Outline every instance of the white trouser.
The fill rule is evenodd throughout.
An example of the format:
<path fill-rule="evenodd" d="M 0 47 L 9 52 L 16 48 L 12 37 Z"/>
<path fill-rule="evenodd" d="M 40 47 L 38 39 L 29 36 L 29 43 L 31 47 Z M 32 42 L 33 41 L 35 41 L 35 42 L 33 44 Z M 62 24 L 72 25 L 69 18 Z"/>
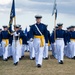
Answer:
<path fill-rule="evenodd" d="M 25 51 L 29 51 L 29 45 L 25 45 Z"/>
<path fill-rule="evenodd" d="M 35 51 L 33 46 L 33 42 L 29 42 L 29 46 L 30 54 L 30 59 L 34 58 L 35 56 Z"/>
<path fill-rule="evenodd" d="M 4 41 L 2 41 L 2 45 L 3 55 L 3 60 L 7 59 L 8 57 L 8 46 L 5 47 L 6 42 Z"/>
<path fill-rule="evenodd" d="M 70 51 L 71 57 L 72 59 L 75 55 L 75 42 L 71 41 L 69 47 L 70 45 Z"/>
<path fill-rule="evenodd" d="M 13 59 L 14 63 L 19 62 L 20 54 L 19 56 L 20 51 L 19 48 L 20 50 L 20 45 L 19 40 L 15 42 L 15 40 L 13 40 L 12 45 L 12 51 Z"/>
<path fill-rule="evenodd" d="M 48 45 L 45 45 L 43 54 L 43 58 L 48 58 Z"/>
<path fill-rule="evenodd" d="M 57 56 L 56 45 L 57 44 L 53 43 L 51 44 L 52 50 L 52 54 L 57 60 Z"/>
<path fill-rule="evenodd" d="M 0 56 L 4 55 L 3 54 L 3 51 L 1 45 L 0 47 Z"/>
<path fill-rule="evenodd" d="M 52 49 L 51 44 L 49 47 L 48 45 L 48 50 L 51 51 L 52 51 Z"/>
<path fill-rule="evenodd" d="M 68 56 L 68 51 L 67 46 L 68 46 L 67 44 L 64 48 L 64 55 L 67 56 Z"/>
<path fill-rule="evenodd" d="M 2 44 L 1 42 L 0 49 L 0 56 L 4 55 L 3 54 Z"/>
<path fill-rule="evenodd" d="M 35 55 L 36 61 L 35 59 L 36 63 L 36 66 L 38 64 L 42 65 L 43 57 L 43 55 L 44 47 L 40 47 L 40 42 L 41 42 L 39 38 L 34 38 L 33 45 L 34 45 Z"/>
<path fill-rule="evenodd" d="M 8 57 L 12 56 L 12 45 L 11 45 L 9 46 L 8 47 Z"/>
<path fill-rule="evenodd" d="M 25 45 L 23 43 L 22 48 L 22 52 L 21 56 L 24 56 L 25 50 Z"/>
<path fill-rule="evenodd" d="M 56 49 L 57 53 L 56 51 L 57 55 L 58 62 L 60 62 L 61 59 L 63 62 L 64 52 L 64 40 L 63 39 L 59 39 L 58 41 L 58 39 L 54 42 L 56 42 Z"/>
<path fill-rule="evenodd" d="M 70 47 L 70 43 L 69 42 L 65 48 L 65 51 L 64 52 L 65 56 L 69 57 L 67 58 L 72 58 Z"/>
<path fill-rule="evenodd" d="M 18 52 L 19 50 L 19 58 L 23 57 L 22 56 L 22 44 L 19 43 Z"/>

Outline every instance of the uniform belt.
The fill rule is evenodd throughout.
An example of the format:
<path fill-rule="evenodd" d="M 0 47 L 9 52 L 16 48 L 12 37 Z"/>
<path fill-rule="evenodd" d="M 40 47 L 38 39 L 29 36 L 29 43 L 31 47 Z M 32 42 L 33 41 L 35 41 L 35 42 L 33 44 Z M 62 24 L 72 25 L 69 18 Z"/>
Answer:
<path fill-rule="evenodd" d="M 41 42 L 40 45 L 40 47 L 43 47 L 44 45 L 44 36 L 43 35 L 41 36 L 36 36 L 35 34 L 34 38 L 39 38 Z"/>
<path fill-rule="evenodd" d="M 22 46 L 22 39 L 21 37 L 19 41 L 20 43 Z"/>
<path fill-rule="evenodd" d="M 9 43 L 9 39 L 2 39 L 6 44 L 5 43 L 5 47 L 8 46 Z"/>
<path fill-rule="evenodd" d="M 50 46 L 50 41 L 48 39 L 48 46 Z"/>
<path fill-rule="evenodd" d="M 64 38 L 56 38 L 56 40 L 62 40 Z"/>
<path fill-rule="evenodd" d="M 75 42 L 75 39 L 70 39 L 71 41 Z"/>

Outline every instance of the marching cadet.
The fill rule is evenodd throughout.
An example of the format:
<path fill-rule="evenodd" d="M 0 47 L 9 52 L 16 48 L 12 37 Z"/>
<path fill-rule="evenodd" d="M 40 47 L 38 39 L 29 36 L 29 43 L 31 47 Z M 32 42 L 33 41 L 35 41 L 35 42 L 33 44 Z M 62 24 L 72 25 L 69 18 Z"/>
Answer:
<path fill-rule="evenodd" d="M 70 58 L 75 59 L 75 26 L 71 26 L 70 33 L 71 34 L 70 41 L 70 46 L 69 44 L 70 48 L 70 52 L 71 56 Z"/>
<path fill-rule="evenodd" d="M 71 58 L 71 54 L 70 47 L 70 38 L 71 36 L 70 31 L 71 27 L 68 27 L 66 31 L 66 34 L 64 39 L 65 43 L 64 54 L 66 56 L 69 58 Z"/>
<path fill-rule="evenodd" d="M 50 31 L 48 31 L 48 50 L 51 50 L 51 44 L 50 46 L 51 42 L 51 38 Z"/>
<path fill-rule="evenodd" d="M 20 54 L 19 54 L 21 49 L 20 44 L 20 40 L 19 36 L 20 38 L 20 33 L 18 33 L 19 27 L 19 25 L 14 25 L 14 29 L 15 31 L 10 35 L 13 35 L 13 37 L 12 41 L 13 39 L 12 44 L 12 52 L 14 64 L 15 66 L 18 65 L 19 60 L 20 56 Z"/>
<path fill-rule="evenodd" d="M 25 34 L 24 37 L 22 39 L 22 53 L 21 58 L 23 58 L 25 54 L 25 45 L 29 43 L 27 43 L 27 38 Z"/>
<path fill-rule="evenodd" d="M 21 58 L 20 58 L 21 60 L 24 56 L 25 48 L 25 44 L 27 44 L 27 38 L 23 31 L 21 27 L 21 24 L 20 26 L 20 30 L 17 32 L 20 32 L 20 36 L 21 46 Z"/>
<path fill-rule="evenodd" d="M 0 56 L 1 58 L 3 54 L 2 45 L 2 40 L 1 35 L 2 29 L 0 29 Z"/>
<path fill-rule="evenodd" d="M 30 60 L 35 60 L 35 52 L 33 44 L 33 41 L 29 41 L 30 35 L 30 30 L 27 34 L 28 41 L 30 53 Z"/>
<path fill-rule="evenodd" d="M 48 51 L 49 47 L 47 46 L 50 46 L 50 40 L 51 42 L 50 33 L 47 29 L 48 35 L 48 45 L 45 45 L 44 49 L 43 58 L 46 60 L 48 60 L 49 56 L 48 58 Z"/>
<path fill-rule="evenodd" d="M 1 33 L 2 43 L 3 55 L 3 60 L 6 61 L 8 60 L 8 51 L 9 39 L 10 35 L 8 31 L 8 26 L 3 26 L 4 29 Z"/>
<path fill-rule="evenodd" d="M 31 38 L 30 41 L 33 41 L 34 49 L 35 50 L 35 59 L 36 59 L 36 65 L 39 68 L 42 66 L 42 61 L 43 61 L 43 51 L 44 51 L 44 46 L 45 46 L 45 44 L 48 45 L 48 34 L 47 34 L 47 28 L 46 28 L 46 25 L 42 23 L 41 23 L 41 18 L 43 17 L 39 15 L 37 15 L 35 17 L 36 18 L 36 23 L 32 25 L 30 29 Z M 33 38 L 34 38 L 34 41 Z M 46 42 L 46 43 L 45 43 Z"/>
<path fill-rule="evenodd" d="M 12 47 L 13 53 L 14 65 L 16 66 L 18 64 L 19 60 L 21 60 L 23 56 L 22 55 L 22 47 L 24 36 L 24 34 L 22 30 L 20 30 L 20 25 L 14 25 L 14 29 L 15 31 L 13 35 L 13 40 Z"/>
<path fill-rule="evenodd" d="M 55 34 L 56 38 L 56 41 L 55 39 L 56 48 L 55 46 L 56 50 L 55 48 L 57 55 L 57 57 L 59 64 L 63 64 L 64 51 L 64 42 L 65 32 L 62 28 L 62 25 L 64 24 L 60 23 L 58 24 L 56 25 L 58 25 L 58 29 L 56 31 L 56 36 Z"/>
<path fill-rule="evenodd" d="M 51 51 L 52 50 L 51 45 L 51 35 L 49 30 L 48 33 L 48 50 Z"/>
<path fill-rule="evenodd" d="M 52 56 L 57 59 L 56 47 L 56 45 L 54 41 L 54 34 L 55 30 L 58 30 L 58 26 L 56 26 L 53 31 L 50 38 L 51 38 L 51 44 L 52 52 Z"/>
<path fill-rule="evenodd" d="M 8 52 L 8 59 L 12 57 L 12 35 L 10 35 L 9 40 Z"/>
<path fill-rule="evenodd" d="M 24 42 L 22 41 L 26 41 L 26 40 L 25 36 L 21 27 L 21 25 L 19 25 L 19 31 L 18 29 L 17 33 L 20 33 L 19 39 L 20 41 L 20 45 L 21 49 L 18 50 L 20 50 L 19 54 L 20 58 L 19 56 L 20 60 L 24 57 L 23 53 L 24 55 L 23 51 L 24 52 L 22 48 L 23 46 Z"/>

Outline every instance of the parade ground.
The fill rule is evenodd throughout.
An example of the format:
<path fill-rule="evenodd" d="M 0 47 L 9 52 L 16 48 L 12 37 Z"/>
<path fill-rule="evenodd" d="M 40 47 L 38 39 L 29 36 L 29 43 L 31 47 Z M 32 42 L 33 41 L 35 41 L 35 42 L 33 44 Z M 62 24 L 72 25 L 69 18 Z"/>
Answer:
<path fill-rule="evenodd" d="M 63 66 L 62 64 L 58 64 L 56 59 L 55 59 L 51 56 L 51 52 L 49 52 L 49 57 L 50 55 L 49 60 L 44 60 L 43 62 L 43 66 L 41 68 L 37 68 L 35 65 L 35 61 L 34 60 L 30 60 L 29 58 L 29 54 L 27 51 L 25 54 L 25 57 L 21 60 L 17 66 L 14 66 L 13 63 L 12 59 L 9 59 L 7 62 L 3 61 L 0 57 L 0 75 L 75 75 L 75 60 L 71 59 L 68 59 L 66 56 L 65 58 Z"/>

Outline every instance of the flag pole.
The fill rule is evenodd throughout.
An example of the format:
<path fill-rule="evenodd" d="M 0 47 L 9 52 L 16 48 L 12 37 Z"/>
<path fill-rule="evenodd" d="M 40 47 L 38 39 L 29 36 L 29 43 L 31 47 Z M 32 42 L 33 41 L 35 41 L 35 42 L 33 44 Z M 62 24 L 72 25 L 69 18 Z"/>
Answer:
<path fill-rule="evenodd" d="M 14 16 L 14 25 L 16 25 L 16 16 Z M 15 0 L 14 1 L 14 11 L 15 9 Z"/>
<path fill-rule="evenodd" d="M 56 14 L 54 14 L 54 41 L 56 38 Z"/>
<path fill-rule="evenodd" d="M 14 17 L 14 25 L 16 25 L 16 17 Z"/>

